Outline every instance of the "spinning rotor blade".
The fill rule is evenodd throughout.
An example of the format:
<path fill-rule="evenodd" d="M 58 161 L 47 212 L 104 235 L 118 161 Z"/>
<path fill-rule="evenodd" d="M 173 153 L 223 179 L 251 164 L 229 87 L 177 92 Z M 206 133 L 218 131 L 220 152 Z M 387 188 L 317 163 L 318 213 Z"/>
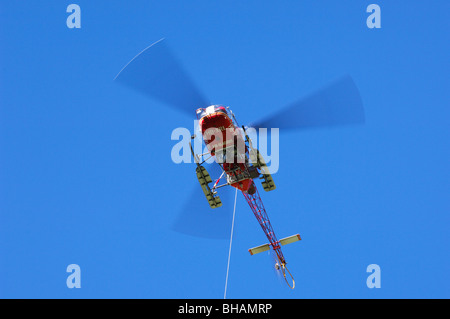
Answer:
<path fill-rule="evenodd" d="M 175 58 L 171 52 L 165 41 L 162 38 L 145 49 L 136 56 L 120 71 L 115 80 L 146 95 L 159 100 L 177 109 L 187 112 L 192 115 L 195 109 L 208 106 L 208 102 L 193 82 L 182 66 Z"/>
<path fill-rule="evenodd" d="M 177 232 L 197 237 L 217 239 L 226 239 L 230 237 L 234 199 L 234 188 L 228 186 L 218 189 L 218 194 L 222 202 L 222 206 L 214 209 L 210 208 L 200 185 L 197 181 L 196 181 L 189 198 L 183 207 L 182 210 L 175 220 L 171 228 Z M 220 177 L 222 171 L 220 167 L 216 162 L 210 165 L 204 164 L 214 183 L 216 179 Z M 223 179 L 218 183 L 223 184 L 226 180 Z"/>
<path fill-rule="evenodd" d="M 282 109 L 273 115 L 259 122 L 249 125 L 255 128 L 305 129 L 303 128 L 325 127 L 342 125 L 359 124 L 364 123 L 365 119 L 363 105 L 358 89 L 350 76 L 346 76 L 341 79 L 318 91 Z"/>

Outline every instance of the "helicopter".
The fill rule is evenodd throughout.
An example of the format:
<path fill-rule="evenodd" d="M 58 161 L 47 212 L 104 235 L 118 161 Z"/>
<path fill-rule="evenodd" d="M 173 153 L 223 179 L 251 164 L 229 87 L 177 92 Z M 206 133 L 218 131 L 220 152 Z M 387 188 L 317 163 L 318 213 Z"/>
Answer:
<path fill-rule="evenodd" d="M 189 146 L 196 166 L 195 173 L 205 198 L 211 209 L 218 209 L 223 205 L 219 193 L 219 189 L 229 186 L 242 193 L 267 238 L 268 243 L 248 249 L 251 255 L 271 250 L 276 254 L 275 268 L 281 271 L 288 286 L 294 290 L 295 281 L 287 266 L 281 247 L 301 240 L 301 236 L 297 234 L 279 240 L 274 231 L 258 190 L 256 181 L 261 179 L 261 185 L 264 191 L 269 192 L 277 189 L 274 180 L 263 157 L 247 133 L 248 127 L 239 125 L 235 115 L 229 107 L 218 104 L 212 104 L 206 99 L 174 56 L 165 40 L 161 39 L 147 47 L 126 64 L 115 78 L 118 82 L 160 101 L 176 109 L 192 114 L 194 107 L 199 126 L 199 132 L 207 148 L 207 153 L 196 154 L 190 142 Z M 257 128 L 279 127 L 286 130 L 356 124 L 364 123 L 364 112 L 359 92 L 351 77 L 346 76 L 311 95 L 283 108 L 277 113 L 268 118 L 252 123 L 250 127 Z M 205 165 L 204 155 L 214 159 L 215 164 L 220 168 L 213 180 Z M 195 139 L 197 134 L 192 134 L 191 139 Z M 197 219 L 196 224 L 202 224 Z"/>
<path fill-rule="evenodd" d="M 254 181 L 258 178 L 262 179 L 262 186 L 265 191 L 272 191 L 277 189 L 265 162 L 258 149 L 254 148 L 251 140 L 245 132 L 245 126 L 242 127 L 242 134 L 236 119 L 231 110 L 220 105 L 212 105 L 205 108 L 200 108 L 196 111 L 204 141 L 209 150 L 209 154 L 215 157 L 223 172 L 210 189 L 209 183 L 213 182 L 207 170 L 202 166 L 198 156 L 191 147 L 191 151 L 197 165 L 196 172 L 199 182 L 211 208 L 216 208 L 222 205 L 221 201 L 217 194 L 217 189 L 226 186 L 231 186 L 241 191 L 270 243 L 249 249 L 251 255 L 267 251 L 271 248 L 275 252 L 278 262 L 274 265 L 278 271 L 280 268 L 287 283 L 293 290 L 296 282 L 286 266 L 286 261 L 280 246 L 302 240 L 299 234 L 279 240 L 277 238 Z M 226 183 L 219 185 L 219 181 L 226 175 Z M 290 275 L 292 283 L 287 280 L 286 273 Z"/>

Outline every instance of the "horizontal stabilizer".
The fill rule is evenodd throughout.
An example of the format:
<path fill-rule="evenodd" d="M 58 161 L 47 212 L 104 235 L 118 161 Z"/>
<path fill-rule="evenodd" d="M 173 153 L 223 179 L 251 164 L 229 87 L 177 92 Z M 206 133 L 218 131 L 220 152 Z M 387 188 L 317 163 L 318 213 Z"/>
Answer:
<path fill-rule="evenodd" d="M 249 249 L 250 254 L 252 255 L 266 251 L 268 251 L 270 249 L 270 245 L 269 244 L 265 244 L 263 245 Z"/>
<path fill-rule="evenodd" d="M 297 234 L 292 236 L 284 238 L 279 241 L 281 245 L 285 245 L 301 240 L 301 238 L 299 234 Z"/>
<path fill-rule="evenodd" d="M 299 234 L 297 234 L 292 236 L 284 238 L 279 241 L 280 245 L 285 245 L 301 240 L 301 238 Z M 266 244 L 259 246 L 249 249 L 250 254 L 252 255 L 267 251 L 270 249 L 270 244 Z"/>

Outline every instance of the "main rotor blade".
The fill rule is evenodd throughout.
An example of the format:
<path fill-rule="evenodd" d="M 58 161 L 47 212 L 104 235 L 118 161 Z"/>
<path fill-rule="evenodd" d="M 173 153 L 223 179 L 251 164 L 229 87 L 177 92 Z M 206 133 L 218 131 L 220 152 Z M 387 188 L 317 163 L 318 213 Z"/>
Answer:
<path fill-rule="evenodd" d="M 192 115 L 197 108 L 208 106 L 208 101 L 196 86 L 182 66 L 176 59 L 169 48 L 165 40 L 161 39 L 145 49 L 136 56 L 120 71 L 115 80 L 146 95 L 159 100 L 179 110 L 186 112 Z"/>
<path fill-rule="evenodd" d="M 218 189 L 218 194 L 222 202 L 222 206 L 214 209 L 210 208 L 200 185 L 196 180 L 189 198 L 176 218 L 171 228 L 177 232 L 197 237 L 216 239 L 226 239 L 230 237 L 233 206 L 233 188 L 229 186 Z M 219 178 L 222 172 L 217 162 L 209 165 L 204 164 L 213 181 Z M 224 183 L 227 179 L 221 179 L 220 184 Z M 193 174 L 195 174 L 195 170 L 193 166 Z"/>
<path fill-rule="evenodd" d="M 365 122 L 364 111 L 362 101 L 358 89 L 350 76 L 345 76 L 324 88 L 282 109 L 273 115 L 249 126 L 256 128 L 279 128 L 284 130 L 289 129 L 301 129 L 319 127 L 326 127 L 342 125 L 360 124 Z"/>

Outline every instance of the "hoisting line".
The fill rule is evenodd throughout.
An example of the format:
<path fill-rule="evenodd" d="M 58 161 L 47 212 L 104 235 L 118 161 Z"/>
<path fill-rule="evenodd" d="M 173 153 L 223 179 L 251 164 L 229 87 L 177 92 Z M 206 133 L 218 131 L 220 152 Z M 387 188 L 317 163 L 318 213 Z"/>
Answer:
<path fill-rule="evenodd" d="M 229 269 L 231 253 L 232 243 L 233 234 L 234 226 L 235 214 L 237 197 L 237 193 L 238 189 L 236 187 L 234 206 L 233 215 L 232 219 L 232 223 L 230 239 L 229 251 L 228 258 L 227 268 L 225 286 L 224 295 L 224 299 L 226 299 L 227 285 L 228 281 Z"/>

